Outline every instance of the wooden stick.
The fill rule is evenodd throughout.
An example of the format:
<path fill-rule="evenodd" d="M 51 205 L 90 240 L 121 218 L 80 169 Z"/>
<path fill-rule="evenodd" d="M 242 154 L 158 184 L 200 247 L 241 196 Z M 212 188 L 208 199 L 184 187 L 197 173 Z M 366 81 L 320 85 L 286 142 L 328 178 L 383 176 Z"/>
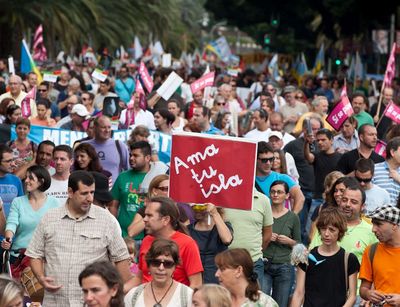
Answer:
<path fill-rule="evenodd" d="M 382 101 L 383 95 L 383 91 L 385 87 L 384 81 L 382 84 L 381 91 L 379 98 L 377 110 L 377 112 L 375 116 L 378 116 L 379 117 Z"/>

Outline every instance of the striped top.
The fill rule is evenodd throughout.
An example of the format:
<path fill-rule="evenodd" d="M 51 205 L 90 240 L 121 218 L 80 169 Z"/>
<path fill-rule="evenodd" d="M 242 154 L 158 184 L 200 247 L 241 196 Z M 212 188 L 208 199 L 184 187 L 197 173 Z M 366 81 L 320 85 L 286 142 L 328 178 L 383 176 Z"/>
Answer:
<path fill-rule="evenodd" d="M 389 167 L 386 161 L 384 162 L 375 164 L 375 169 L 374 176 L 372 180 L 373 183 L 378 186 L 382 188 L 388 192 L 390 196 L 390 201 L 392 205 L 396 205 L 397 201 L 400 191 L 400 183 L 396 181 L 392 178 L 389 175 Z M 396 172 L 400 173 L 400 168 L 398 168 Z"/>

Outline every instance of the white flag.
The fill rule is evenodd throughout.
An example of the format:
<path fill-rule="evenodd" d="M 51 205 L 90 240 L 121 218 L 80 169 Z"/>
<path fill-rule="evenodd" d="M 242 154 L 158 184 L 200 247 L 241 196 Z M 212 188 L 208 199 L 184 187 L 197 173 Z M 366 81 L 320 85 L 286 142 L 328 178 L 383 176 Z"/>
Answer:
<path fill-rule="evenodd" d="M 143 54 L 143 50 L 138 37 L 136 36 L 135 35 L 134 44 L 134 54 L 135 60 L 139 59 Z"/>

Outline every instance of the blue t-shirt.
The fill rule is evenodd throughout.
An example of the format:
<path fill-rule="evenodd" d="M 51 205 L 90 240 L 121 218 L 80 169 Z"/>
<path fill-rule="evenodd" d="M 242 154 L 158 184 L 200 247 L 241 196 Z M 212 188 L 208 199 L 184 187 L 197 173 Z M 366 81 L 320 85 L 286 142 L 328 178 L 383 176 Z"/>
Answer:
<path fill-rule="evenodd" d="M 260 187 L 265 195 L 269 198 L 270 197 L 269 192 L 271 185 L 274 181 L 280 180 L 285 182 L 289 185 L 289 190 L 293 187 L 297 185 L 295 181 L 289 176 L 285 174 L 282 174 L 272 171 L 271 172 L 268 176 L 256 176 L 256 182 Z"/>
<path fill-rule="evenodd" d="M 203 132 L 203 133 L 213 135 L 224 135 L 224 134 L 221 130 L 217 128 L 212 124 L 210 124 L 210 126 L 209 130 Z"/>
<path fill-rule="evenodd" d="M 10 210 L 11 204 L 14 198 L 24 195 L 23 190 L 23 188 L 21 180 L 16 176 L 12 174 L 7 174 L 3 177 L 0 177 L 0 193 L 3 203 L 6 218 L 8 215 Z"/>

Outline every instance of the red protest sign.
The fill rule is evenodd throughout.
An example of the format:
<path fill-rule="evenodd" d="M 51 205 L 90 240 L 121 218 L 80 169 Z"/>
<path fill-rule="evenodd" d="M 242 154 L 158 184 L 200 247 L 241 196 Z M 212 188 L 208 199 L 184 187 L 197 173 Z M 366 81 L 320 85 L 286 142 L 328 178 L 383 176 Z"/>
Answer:
<path fill-rule="evenodd" d="M 172 141 L 170 175 L 170 185 L 169 194 L 175 201 L 201 204 L 210 202 L 221 207 L 248 210 L 252 209 L 253 190 L 255 178 L 255 171 L 257 146 L 255 142 L 244 139 L 221 136 L 212 136 L 204 134 L 185 133 L 183 134 L 173 134 Z"/>
<path fill-rule="evenodd" d="M 151 78 L 145 65 L 143 62 L 141 62 L 139 68 L 139 73 L 144 85 L 149 93 L 152 91 L 154 84 L 152 78 Z"/>
<path fill-rule="evenodd" d="M 200 78 L 192 83 L 191 86 L 191 90 L 193 94 L 203 89 L 208 86 L 213 86 L 214 82 L 215 72 L 213 71 L 204 75 Z"/>
<path fill-rule="evenodd" d="M 346 95 L 342 95 L 342 99 L 341 100 L 331 111 L 328 115 L 326 119 L 326 120 L 336 131 L 340 131 L 340 129 L 343 124 L 346 120 L 348 118 L 354 113 L 354 111 L 348 98 L 346 93 Z"/>
<path fill-rule="evenodd" d="M 396 105 L 395 105 L 393 101 L 391 101 L 388 105 L 384 113 L 384 115 L 392 120 L 398 124 L 400 124 L 400 107 Z"/>

